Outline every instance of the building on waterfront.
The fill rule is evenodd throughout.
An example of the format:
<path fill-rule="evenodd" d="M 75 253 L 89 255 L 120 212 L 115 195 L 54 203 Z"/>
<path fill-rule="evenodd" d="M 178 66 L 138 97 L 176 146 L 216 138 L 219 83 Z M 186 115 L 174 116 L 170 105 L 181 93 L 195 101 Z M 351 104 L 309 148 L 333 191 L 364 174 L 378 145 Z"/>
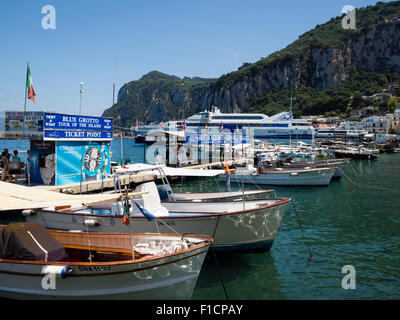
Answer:
<path fill-rule="evenodd" d="M 365 118 L 363 121 L 364 125 L 364 129 L 368 131 L 370 133 L 387 133 L 390 127 L 391 123 L 390 119 L 389 119 L 385 116 L 379 116 L 375 115 Z"/>
<path fill-rule="evenodd" d="M 39 111 L 10 111 L 6 111 L 0 112 L 0 138 L 7 139 L 35 138 L 40 138 L 43 134 L 43 112 Z"/>

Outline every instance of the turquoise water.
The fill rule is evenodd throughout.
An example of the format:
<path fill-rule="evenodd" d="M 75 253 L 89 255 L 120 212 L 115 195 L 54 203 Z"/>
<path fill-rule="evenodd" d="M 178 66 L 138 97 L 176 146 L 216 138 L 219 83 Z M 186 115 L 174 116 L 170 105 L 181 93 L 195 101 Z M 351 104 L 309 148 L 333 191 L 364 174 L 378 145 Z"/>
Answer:
<path fill-rule="evenodd" d="M 309 254 L 291 205 L 286 211 L 277 238 L 270 252 L 265 254 L 229 255 L 217 256 L 223 280 L 230 299 L 400 299 L 400 235 L 400 154 L 380 154 L 377 161 L 352 161 L 345 171 L 346 176 L 339 181 L 332 181 L 328 187 L 288 188 L 274 188 L 279 196 L 291 197 L 301 221 L 314 258 L 308 261 Z M 209 263 L 202 270 L 193 298 L 198 299 L 224 299 L 224 293 L 216 264 L 211 255 Z M 344 290 L 341 286 L 342 279 L 345 275 L 340 272 L 345 265 L 354 265 L 356 272 L 356 290 Z M 210 190 L 212 184 L 198 183 L 192 189 Z"/>
<path fill-rule="evenodd" d="M 400 153 L 395 154 L 378 154 L 378 161 L 351 161 L 344 171 L 345 176 L 341 180 L 333 181 L 326 187 L 275 187 L 278 196 L 292 198 L 314 258 L 309 262 L 309 253 L 293 209 L 291 205 L 286 209 L 277 238 L 270 252 L 258 254 L 217 254 L 219 270 L 212 254 L 208 255 L 195 288 L 193 299 L 225 299 L 220 273 L 230 299 L 400 299 Z M 211 179 L 185 181 L 183 185 L 173 185 L 175 191 L 216 191 L 225 189 L 225 183 Z M 143 162 L 143 145 L 135 145 L 134 139 L 123 139 L 124 157 L 136 162 Z M 344 290 L 341 285 L 342 279 L 345 275 L 340 272 L 345 265 L 354 265 L 356 272 L 356 290 Z M 120 138 L 111 143 L 113 153 L 112 161 L 120 161 Z M 0 149 L 4 148 L 4 140 L 0 140 Z M 256 187 L 247 184 L 247 189 Z M 239 187 L 233 184 L 234 190 Z"/>

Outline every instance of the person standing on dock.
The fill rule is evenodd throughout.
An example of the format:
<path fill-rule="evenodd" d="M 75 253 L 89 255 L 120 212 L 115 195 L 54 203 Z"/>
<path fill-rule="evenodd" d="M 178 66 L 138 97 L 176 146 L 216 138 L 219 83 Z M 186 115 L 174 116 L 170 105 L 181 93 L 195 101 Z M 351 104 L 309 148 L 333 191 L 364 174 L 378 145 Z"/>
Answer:
<path fill-rule="evenodd" d="M 0 161 L 0 165 L 2 169 L 2 177 L 1 181 L 6 181 L 6 180 L 9 176 L 9 169 L 10 169 L 8 157 L 8 150 L 6 149 L 5 148 L 1 155 Z"/>
<path fill-rule="evenodd" d="M 21 160 L 18 156 L 18 151 L 16 150 L 14 150 L 10 162 L 10 170 L 9 172 L 11 176 L 11 182 L 16 183 L 17 183 L 18 179 L 18 176 L 21 172 Z"/>

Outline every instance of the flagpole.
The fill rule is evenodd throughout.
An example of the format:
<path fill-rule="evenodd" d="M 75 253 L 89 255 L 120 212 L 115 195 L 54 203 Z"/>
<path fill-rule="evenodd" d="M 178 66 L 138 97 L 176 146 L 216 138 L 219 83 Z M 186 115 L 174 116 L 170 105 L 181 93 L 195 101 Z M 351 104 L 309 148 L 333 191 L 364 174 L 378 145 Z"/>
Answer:
<path fill-rule="evenodd" d="M 82 103 L 83 87 L 83 82 L 81 82 L 80 85 L 80 108 L 79 115 L 83 114 L 82 113 Z"/>
<path fill-rule="evenodd" d="M 134 253 L 134 240 L 132 236 L 132 228 L 131 223 L 132 221 L 130 211 L 129 199 L 128 190 L 126 186 L 125 185 L 125 190 L 126 194 L 125 197 L 126 203 L 125 201 L 127 214 L 129 221 L 128 225 L 129 227 L 129 231 L 131 246 L 132 260 L 135 260 Z M 123 200 L 122 203 L 124 203 Z M 122 201 L 122 196 L 121 199 Z"/>
<path fill-rule="evenodd" d="M 28 73 L 29 63 L 27 63 L 26 77 L 25 84 L 25 98 L 24 103 L 23 120 L 23 139 L 25 136 L 25 114 L 26 110 L 27 94 L 27 81 Z"/>

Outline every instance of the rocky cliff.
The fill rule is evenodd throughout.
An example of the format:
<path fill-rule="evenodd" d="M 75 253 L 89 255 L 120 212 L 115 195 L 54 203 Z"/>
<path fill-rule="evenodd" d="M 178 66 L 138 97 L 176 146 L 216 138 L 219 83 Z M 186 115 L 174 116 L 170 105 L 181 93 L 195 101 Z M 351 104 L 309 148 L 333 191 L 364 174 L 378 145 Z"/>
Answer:
<path fill-rule="evenodd" d="M 212 105 L 218 106 L 225 112 L 234 112 L 244 110 L 250 107 L 252 98 L 259 96 L 266 92 L 272 92 L 283 90 L 294 89 L 302 85 L 309 86 L 318 90 L 326 89 L 338 84 L 349 77 L 352 71 L 356 70 L 365 71 L 379 71 L 390 70 L 400 74 L 400 22 L 375 26 L 366 30 L 359 35 L 346 42 L 344 46 L 323 48 L 319 47 L 313 47 L 303 53 L 304 61 L 295 56 L 288 59 L 280 59 L 268 64 L 252 76 L 241 79 L 226 87 L 222 85 L 218 88 L 218 82 L 214 85 L 218 90 L 211 88 L 199 101 L 199 105 L 204 109 Z"/>
<path fill-rule="evenodd" d="M 356 30 L 342 30 L 341 25 L 341 17 L 334 18 L 329 22 L 308 32 L 286 48 L 269 56 L 253 64 L 246 63 L 236 71 L 222 76 L 218 79 L 186 78 L 182 79 L 157 72 L 150 73 L 139 80 L 125 84 L 119 91 L 117 104 L 104 112 L 105 116 L 119 117 L 122 125 L 133 125 L 135 119 L 151 122 L 157 122 L 185 118 L 201 110 L 208 109 L 213 105 L 217 106 L 224 112 L 239 112 L 252 109 L 266 95 L 284 90 L 293 92 L 300 87 L 309 87 L 319 91 L 334 87 L 349 78 L 352 73 L 366 71 L 383 72 L 387 69 L 400 75 L 400 13 L 399 1 L 394 3 L 381 4 L 363 9 L 358 16 L 361 22 Z M 385 11 L 385 20 L 382 16 Z"/>

